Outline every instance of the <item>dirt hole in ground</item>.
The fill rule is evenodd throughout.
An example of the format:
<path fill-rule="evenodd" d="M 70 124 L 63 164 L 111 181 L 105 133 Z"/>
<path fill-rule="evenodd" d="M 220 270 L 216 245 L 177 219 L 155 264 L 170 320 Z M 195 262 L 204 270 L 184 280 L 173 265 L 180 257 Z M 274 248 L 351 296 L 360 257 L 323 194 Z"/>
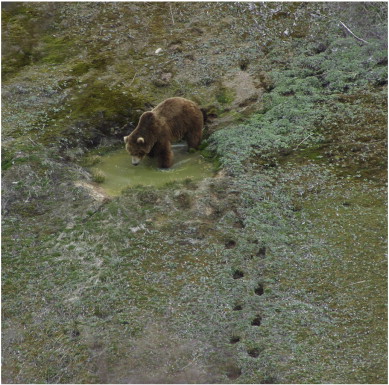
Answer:
<path fill-rule="evenodd" d="M 241 376 L 242 372 L 242 371 L 239 367 L 235 366 L 232 366 L 227 369 L 227 377 L 232 380 L 234 380 Z"/>
<path fill-rule="evenodd" d="M 240 341 L 240 337 L 238 336 L 232 336 L 230 339 L 230 343 L 233 344 L 235 344 L 239 342 Z"/>
<path fill-rule="evenodd" d="M 239 228 L 240 229 L 245 228 L 244 222 L 241 220 L 239 220 L 235 222 L 234 225 L 235 228 Z"/>
<path fill-rule="evenodd" d="M 239 279 L 243 277 L 244 277 L 244 273 L 240 270 L 235 270 L 233 274 L 233 279 Z"/>
<path fill-rule="evenodd" d="M 231 249 L 235 247 L 236 247 L 236 241 L 232 240 L 228 240 L 225 242 L 225 246 L 227 249 Z"/>
<path fill-rule="evenodd" d="M 247 351 L 248 355 L 254 358 L 257 358 L 259 356 L 260 352 L 258 348 L 252 348 L 254 349 L 250 349 Z"/>
<path fill-rule="evenodd" d="M 249 65 L 249 61 L 244 59 L 245 60 L 241 60 L 239 64 L 239 66 L 242 71 L 246 71 L 247 70 Z"/>
<path fill-rule="evenodd" d="M 280 382 L 276 376 L 269 375 L 265 375 L 265 378 L 263 379 L 261 383 L 264 384 L 276 384 Z"/>
<path fill-rule="evenodd" d="M 241 311 L 243 309 L 242 305 L 238 305 L 240 304 L 236 305 L 233 309 L 233 311 Z"/>
<path fill-rule="evenodd" d="M 258 257 L 263 258 L 266 256 L 266 246 L 265 248 L 264 246 L 260 248 L 257 254 Z"/>
<path fill-rule="evenodd" d="M 261 325 L 262 317 L 258 315 L 252 320 L 251 325 L 255 326 L 259 326 Z"/>
<path fill-rule="evenodd" d="M 259 283 L 257 287 L 256 287 L 254 291 L 256 292 L 254 293 L 260 296 L 264 294 L 264 287 L 262 283 Z"/>

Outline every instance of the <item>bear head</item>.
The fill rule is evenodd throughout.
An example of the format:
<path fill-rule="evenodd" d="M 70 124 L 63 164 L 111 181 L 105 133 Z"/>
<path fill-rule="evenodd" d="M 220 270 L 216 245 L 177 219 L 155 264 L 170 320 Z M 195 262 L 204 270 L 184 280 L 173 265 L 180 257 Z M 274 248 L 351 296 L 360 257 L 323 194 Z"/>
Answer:
<path fill-rule="evenodd" d="M 153 135 L 154 129 L 154 124 L 155 118 L 153 112 L 144 112 L 139 121 L 138 125 L 133 132 L 129 135 L 124 137 L 124 140 L 126 151 L 129 152 L 132 157 L 132 165 L 138 165 L 143 158 L 150 152 L 156 141 L 155 135 Z"/>

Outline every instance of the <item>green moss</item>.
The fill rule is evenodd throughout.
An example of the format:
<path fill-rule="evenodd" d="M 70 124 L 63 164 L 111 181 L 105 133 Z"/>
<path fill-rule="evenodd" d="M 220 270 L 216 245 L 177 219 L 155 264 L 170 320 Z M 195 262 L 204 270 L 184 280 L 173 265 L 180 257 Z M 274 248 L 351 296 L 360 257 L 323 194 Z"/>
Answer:
<path fill-rule="evenodd" d="M 35 54 L 43 63 L 52 64 L 61 64 L 71 56 L 75 53 L 73 40 L 69 37 L 55 37 L 51 35 L 47 35 L 42 39 L 43 45 L 41 49 Z"/>
<path fill-rule="evenodd" d="M 63 79 L 59 81 L 58 82 L 58 86 L 61 90 L 64 89 L 71 88 L 77 85 L 78 81 L 76 77 L 70 77 Z"/>
<path fill-rule="evenodd" d="M 13 151 L 11 151 L 8 149 L 2 148 L 2 152 L 1 167 L 3 171 L 8 170 L 14 163 L 14 156 Z"/>
<path fill-rule="evenodd" d="M 81 61 L 83 62 L 79 62 L 72 67 L 71 71 L 74 75 L 79 76 L 84 74 L 88 72 L 91 67 L 91 66 L 89 63 L 85 62 Z"/>
<path fill-rule="evenodd" d="M 94 81 L 91 79 L 82 84 L 71 103 L 72 111 L 73 116 L 83 120 L 90 119 L 96 119 L 100 118 L 107 119 L 111 119 L 119 115 L 125 116 L 132 107 L 131 102 L 131 94 L 126 95 L 128 91 L 118 88 L 111 88 L 109 84 L 106 84 L 98 80 Z"/>
<path fill-rule="evenodd" d="M 105 53 L 101 53 L 99 49 L 96 48 L 96 45 L 94 49 L 89 54 L 91 61 L 90 63 L 92 68 L 99 70 L 103 70 L 105 69 L 107 65 L 111 63 L 113 59 L 109 54 Z"/>
<path fill-rule="evenodd" d="M 216 99 L 220 104 L 224 105 L 232 103 L 235 97 L 235 94 L 233 90 L 229 88 L 223 86 L 219 88 L 218 89 L 215 95 Z"/>
<path fill-rule="evenodd" d="M 112 86 L 101 81 L 90 78 L 76 85 L 71 97 L 65 102 L 65 106 L 53 110 L 48 114 L 44 116 L 44 121 L 40 121 L 36 122 L 37 131 L 36 132 L 40 141 L 46 144 L 53 143 L 60 141 L 62 147 L 66 148 L 83 144 L 90 145 L 100 140 L 98 139 L 104 136 L 116 136 L 120 137 L 125 133 L 121 131 L 123 125 L 130 121 L 135 122 L 137 121 L 144 105 L 145 98 L 138 93 L 134 94 L 132 89 L 128 89 L 123 86 Z M 43 125 L 49 125 L 51 129 L 42 131 L 39 128 Z"/>
<path fill-rule="evenodd" d="M 213 163 L 214 170 L 215 172 L 219 170 L 222 166 L 221 159 L 219 155 L 209 147 L 209 143 L 207 141 L 203 140 L 201 144 L 199 149 L 202 156 L 209 161 Z"/>
<path fill-rule="evenodd" d="M 21 4 L 17 6 L 8 6 L 6 10 L 2 9 L 2 29 L 5 34 L 4 44 L 5 48 L 2 53 L 3 57 L 2 69 L 2 73 L 4 77 L 15 75 L 21 68 L 31 64 L 35 64 L 39 62 L 47 64 L 60 64 L 69 59 L 73 54 L 74 40 L 68 36 L 57 36 L 50 30 L 51 26 L 47 21 L 39 20 L 42 16 L 34 5 L 25 4 Z"/>
<path fill-rule="evenodd" d="M 21 68 L 32 63 L 34 49 L 37 44 L 37 40 L 33 22 L 35 14 L 30 7 L 18 3 L 16 6 L 12 6 L 5 9 L 2 6 L 2 28 L 3 36 L 2 63 L 2 73 L 3 77 L 11 76 L 17 73 Z"/>

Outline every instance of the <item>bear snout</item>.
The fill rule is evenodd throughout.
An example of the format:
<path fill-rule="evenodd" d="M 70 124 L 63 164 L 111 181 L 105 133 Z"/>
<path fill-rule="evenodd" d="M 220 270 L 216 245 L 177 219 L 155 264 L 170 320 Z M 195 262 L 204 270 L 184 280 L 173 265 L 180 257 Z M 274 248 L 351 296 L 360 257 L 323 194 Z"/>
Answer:
<path fill-rule="evenodd" d="M 139 165 L 141 159 L 137 157 L 134 157 L 133 155 L 132 160 L 132 165 L 136 166 Z"/>

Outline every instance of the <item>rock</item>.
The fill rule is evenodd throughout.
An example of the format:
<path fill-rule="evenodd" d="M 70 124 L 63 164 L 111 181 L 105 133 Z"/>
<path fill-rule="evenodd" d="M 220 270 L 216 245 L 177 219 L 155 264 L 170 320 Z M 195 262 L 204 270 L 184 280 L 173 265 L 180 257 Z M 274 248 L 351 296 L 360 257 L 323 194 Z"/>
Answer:
<path fill-rule="evenodd" d="M 169 85 L 173 76 L 173 74 L 169 72 L 165 72 L 165 73 L 160 74 L 157 78 L 153 79 L 153 84 L 158 87 L 165 87 Z"/>

